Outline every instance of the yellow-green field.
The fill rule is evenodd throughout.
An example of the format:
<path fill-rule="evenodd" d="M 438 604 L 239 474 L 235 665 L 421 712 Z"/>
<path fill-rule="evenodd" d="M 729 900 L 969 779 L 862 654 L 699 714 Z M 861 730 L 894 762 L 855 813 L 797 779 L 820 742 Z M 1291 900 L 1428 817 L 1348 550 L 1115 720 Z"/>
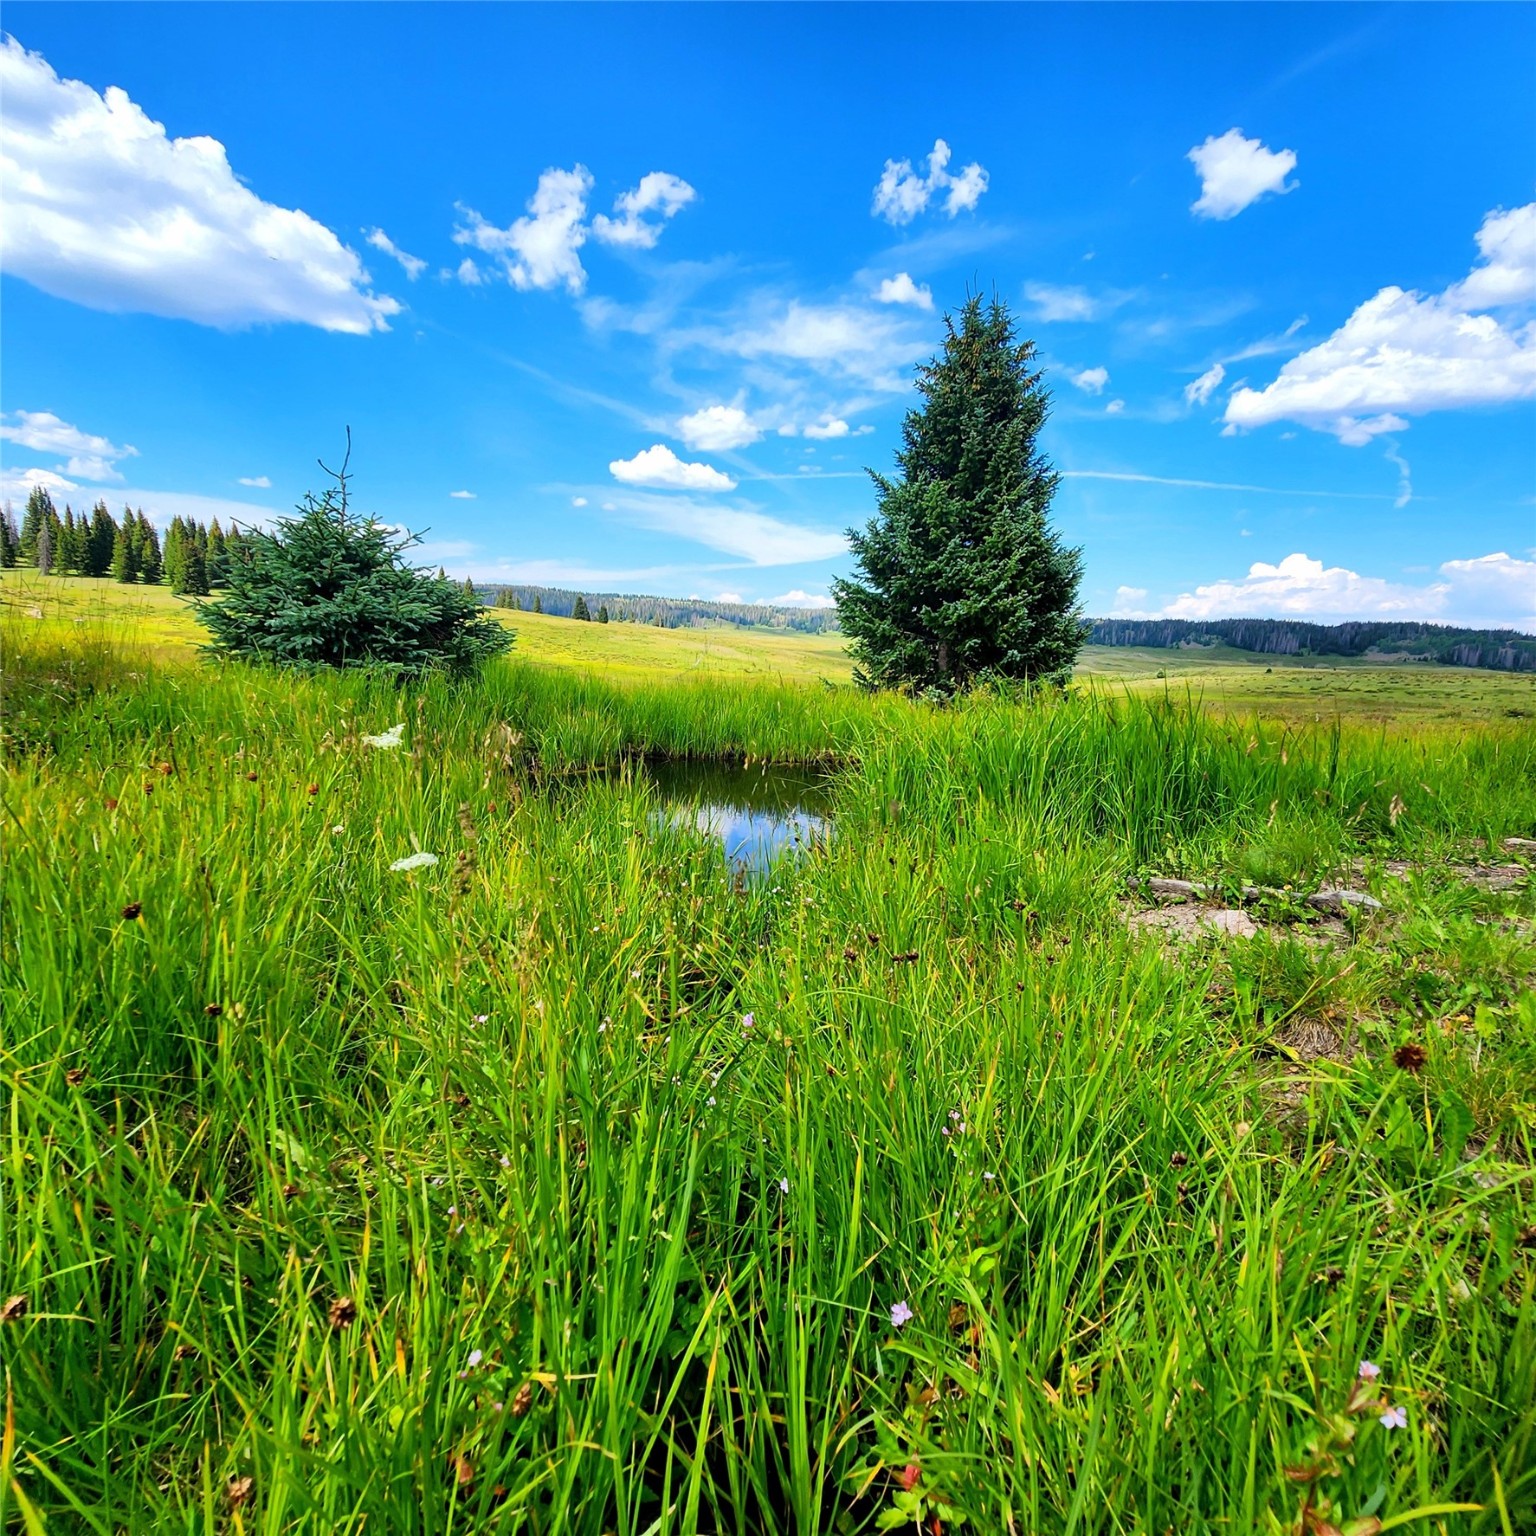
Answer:
<path fill-rule="evenodd" d="M 1082 654 L 1076 680 L 1091 687 L 1190 696 L 1221 714 L 1258 715 L 1298 723 L 1328 720 L 1338 715 L 1354 719 L 1430 723 L 1536 717 L 1536 677 L 1417 664 L 1368 664 L 1341 659 L 1268 657 L 1224 647 L 1182 650 L 1088 647 Z M 659 680 L 670 677 L 737 677 L 793 683 L 848 683 L 852 670 L 842 637 L 722 626 L 670 629 L 630 624 L 599 625 L 527 612 L 493 611 L 517 631 L 517 656 L 535 664 L 583 670 L 617 681 Z M 159 661 L 190 659 L 205 636 L 192 614 L 192 603 L 160 587 L 129 587 L 108 581 L 75 577 L 43 577 L 30 570 L 10 570 L 0 580 L 0 617 L 64 635 L 97 629 Z"/>

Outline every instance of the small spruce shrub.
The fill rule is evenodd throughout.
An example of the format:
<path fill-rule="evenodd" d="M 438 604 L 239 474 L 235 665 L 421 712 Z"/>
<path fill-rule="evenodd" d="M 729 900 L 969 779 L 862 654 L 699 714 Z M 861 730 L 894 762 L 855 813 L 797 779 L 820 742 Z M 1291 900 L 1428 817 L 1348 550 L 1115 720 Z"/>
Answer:
<path fill-rule="evenodd" d="M 198 618 L 211 634 L 209 654 L 307 669 L 372 667 L 410 678 L 433 670 L 463 675 L 511 647 L 514 636 L 470 594 L 454 582 L 408 564 L 402 554 L 419 540 L 348 512 L 346 464 L 321 496 L 306 494 L 294 517 L 281 518 L 274 533 L 252 531 L 241 538 L 241 559 L 230 562 L 226 590 L 216 599 L 198 604 Z"/>

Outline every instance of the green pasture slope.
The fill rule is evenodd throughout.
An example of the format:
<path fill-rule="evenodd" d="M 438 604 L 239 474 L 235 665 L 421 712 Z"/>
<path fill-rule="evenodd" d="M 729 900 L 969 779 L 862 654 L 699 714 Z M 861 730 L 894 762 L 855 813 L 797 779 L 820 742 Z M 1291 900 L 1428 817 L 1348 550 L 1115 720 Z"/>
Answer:
<path fill-rule="evenodd" d="M 1458 722 L 1280 723 L 1192 707 L 1178 688 L 931 708 L 822 685 L 824 657 L 788 678 L 642 661 L 610 671 L 537 659 L 573 623 L 516 615 L 520 649 L 474 684 L 396 690 L 368 677 L 289 677 L 191 660 L 173 604 L 152 594 L 134 634 L 88 612 L 47 611 L 7 575 L 0 1242 L 0 1527 L 43 1532 L 849 1532 L 882 1529 L 1038 1533 L 1519 1532 L 1536 1528 L 1536 897 L 1498 845 L 1536 835 L 1536 723 L 1475 701 Z M 836 834 L 826 848 L 742 887 L 712 843 L 662 824 L 636 759 L 647 753 L 820 762 L 836 772 Z M 1172 946 L 1127 922 L 1127 877 L 1142 872 L 1310 890 L 1341 877 L 1379 896 L 1381 911 L 1324 929 L 1285 893 L 1255 911 L 1262 934 Z M 658 644 L 610 624 L 603 645 Z M 398 751 L 362 742 L 403 721 Z"/>

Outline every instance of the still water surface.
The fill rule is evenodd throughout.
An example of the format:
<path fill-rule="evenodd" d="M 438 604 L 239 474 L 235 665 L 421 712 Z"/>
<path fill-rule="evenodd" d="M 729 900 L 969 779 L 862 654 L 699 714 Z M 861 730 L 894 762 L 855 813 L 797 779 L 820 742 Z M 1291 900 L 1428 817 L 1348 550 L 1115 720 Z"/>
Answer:
<path fill-rule="evenodd" d="M 830 777 L 811 770 L 755 765 L 750 767 L 699 761 L 677 760 L 651 763 L 646 767 L 659 792 L 666 816 L 674 825 L 691 827 L 720 842 L 729 861 L 754 874 L 763 874 L 782 853 L 804 851 L 830 833 L 832 792 Z"/>

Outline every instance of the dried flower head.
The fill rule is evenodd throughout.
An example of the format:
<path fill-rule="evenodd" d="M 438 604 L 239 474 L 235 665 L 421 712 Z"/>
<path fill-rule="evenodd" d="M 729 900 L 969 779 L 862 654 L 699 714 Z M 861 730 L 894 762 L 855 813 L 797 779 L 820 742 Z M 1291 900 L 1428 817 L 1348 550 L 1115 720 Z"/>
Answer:
<path fill-rule="evenodd" d="M 520 1386 L 511 1403 L 511 1412 L 514 1417 L 521 1417 L 526 1415 L 532 1405 L 533 1397 L 533 1383 L 525 1382 Z"/>
<path fill-rule="evenodd" d="M 216 1018 L 222 1015 L 224 1010 L 221 1004 L 217 1002 L 210 1002 L 205 1005 L 204 1011 L 205 1015 L 211 1018 Z"/>
<path fill-rule="evenodd" d="M 354 1300 L 346 1296 L 338 1296 L 332 1301 L 328 1315 L 331 1328 L 344 1328 L 351 1325 L 357 1318 L 358 1310 Z"/>
<path fill-rule="evenodd" d="M 75 1067 L 66 1070 L 65 1077 L 67 1085 L 77 1086 L 86 1078 L 87 1070 L 83 1067 Z"/>
<path fill-rule="evenodd" d="M 117 798 L 113 797 L 107 797 L 104 802 L 104 808 L 109 811 L 114 811 L 118 808 L 119 802 Z"/>
<path fill-rule="evenodd" d="M 124 905 L 121 911 L 122 918 L 131 921 L 140 917 L 142 910 L 142 904 L 138 902 L 131 902 Z"/>
<path fill-rule="evenodd" d="M 238 1509 L 248 1504 L 254 1496 L 254 1477 L 247 1475 L 242 1477 L 231 1479 L 225 1488 L 226 1501 L 231 1509 Z"/>
<path fill-rule="evenodd" d="M 258 780 L 258 775 L 256 771 L 252 770 L 247 772 L 245 776 L 246 780 L 250 782 L 254 782 Z"/>
<path fill-rule="evenodd" d="M 1398 1047 L 1394 1053 L 1393 1061 L 1399 1069 L 1413 1073 L 1419 1072 L 1426 1063 L 1427 1053 L 1423 1045 L 1416 1042 L 1408 1042 Z"/>
<path fill-rule="evenodd" d="M 1186 1166 L 1189 1160 L 1187 1154 L 1182 1151 L 1174 1151 L 1170 1157 L 1170 1166 L 1174 1168 L 1180 1168 Z"/>
<path fill-rule="evenodd" d="M 7 1323 L 21 1320 L 27 1313 L 29 1306 L 29 1298 L 24 1294 L 16 1294 L 9 1297 L 0 1307 L 0 1323 Z"/>

